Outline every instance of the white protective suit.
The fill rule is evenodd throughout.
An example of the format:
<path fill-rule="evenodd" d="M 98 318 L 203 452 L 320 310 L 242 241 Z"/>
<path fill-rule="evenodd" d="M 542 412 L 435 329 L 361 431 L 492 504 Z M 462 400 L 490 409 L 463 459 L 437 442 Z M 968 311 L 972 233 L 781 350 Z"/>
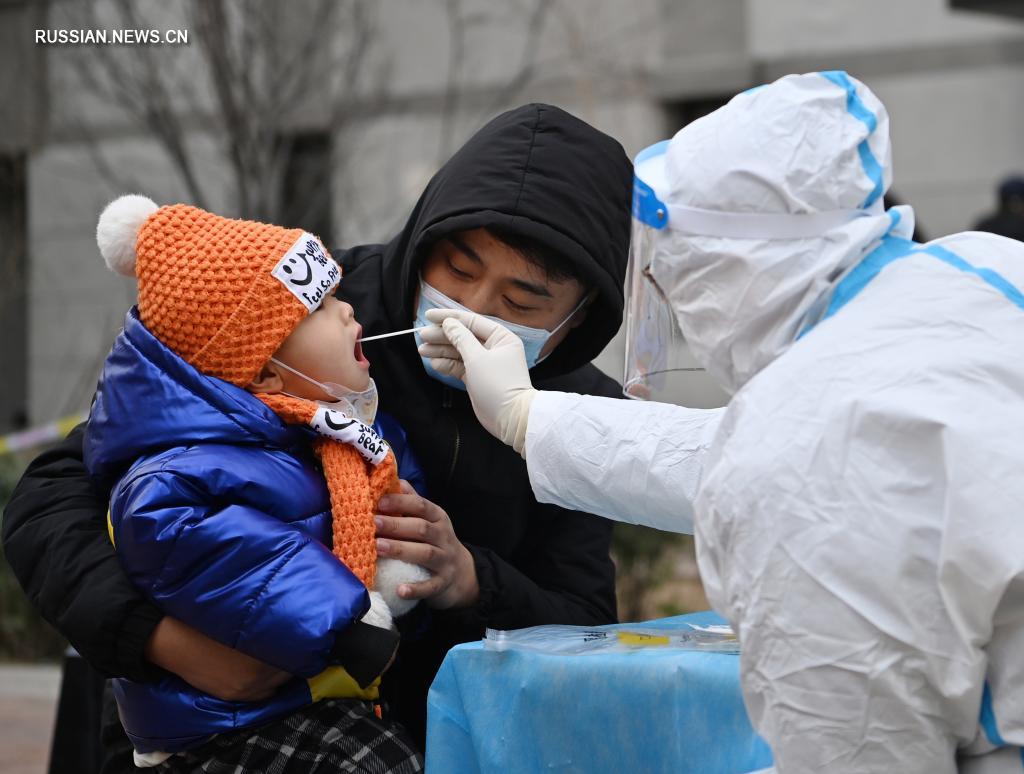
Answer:
<path fill-rule="evenodd" d="M 945 772 L 960 771 L 1024 771 L 1024 730 L 1024 357 L 1024 244 L 992 235 L 966 232 L 921 245 L 909 241 L 914 219 L 909 207 L 883 212 L 880 199 L 891 178 L 887 113 L 869 89 L 841 72 L 792 76 L 737 96 L 727 106 L 679 131 L 665 153 L 669 205 L 732 213 L 859 213 L 815 236 L 777 238 L 738 217 L 748 236 L 712 236 L 669 227 L 660 232 L 650 275 L 668 298 L 696 358 L 734 395 L 724 413 L 543 392 L 528 397 L 525 455 L 538 499 L 668 529 L 688 530 L 694 510 L 699 566 L 710 601 L 740 633 L 742 684 L 753 724 L 769 742 L 782 772 Z M 466 359 L 467 383 L 476 406 L 470 360 Z M 491 423 L 514 432 L 516 423 L 505 418 Z"/>

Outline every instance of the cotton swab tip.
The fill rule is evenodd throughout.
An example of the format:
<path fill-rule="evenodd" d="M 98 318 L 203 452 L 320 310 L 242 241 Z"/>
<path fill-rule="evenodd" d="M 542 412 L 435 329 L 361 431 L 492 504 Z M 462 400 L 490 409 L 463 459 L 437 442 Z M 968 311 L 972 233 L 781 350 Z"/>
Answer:
<path fill-rule="evenodd" d="M 361 343 L 408 334 L 416 332 L 432 326 L 426 325 L 389 333 L 381 334 L 362 338 L 358 340 Z"/>

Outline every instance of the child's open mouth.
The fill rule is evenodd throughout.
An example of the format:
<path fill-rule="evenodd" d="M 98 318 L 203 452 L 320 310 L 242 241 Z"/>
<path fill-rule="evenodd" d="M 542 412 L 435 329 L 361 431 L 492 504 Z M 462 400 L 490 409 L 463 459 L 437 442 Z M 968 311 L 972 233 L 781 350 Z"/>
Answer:
<path fill-rule="evenodd" d="M 354 358 L 359 365 L 365 368 L 369 368 L 370 364 L 363 354 L 360 338 L 362 337 L 362 327 L 360 325 L 357 331 L 356 339 L 353 352 Z"/>

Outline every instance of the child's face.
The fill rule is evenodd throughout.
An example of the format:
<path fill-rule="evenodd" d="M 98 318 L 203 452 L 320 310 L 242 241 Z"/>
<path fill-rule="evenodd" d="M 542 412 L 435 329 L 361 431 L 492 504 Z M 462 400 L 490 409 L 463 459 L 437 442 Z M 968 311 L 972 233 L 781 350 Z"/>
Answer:
<path fill-rule="evenodd" d="M 352 306 L 329 295 L 318 309 L 304 319 L 274 354 L 275 358 L 315 380 L 340 384 L 354 391 L 364 391 L 369 385 L 369 363 L 363 355 L 361 347 L 357 342 L 363 331 L 355 318 Z M 335 400 L 315 385 L 284 369 L 276 369 L 272 362 L 266 368 L 275 370 L 283 383 L 282 391 L 313 400 Z"/>

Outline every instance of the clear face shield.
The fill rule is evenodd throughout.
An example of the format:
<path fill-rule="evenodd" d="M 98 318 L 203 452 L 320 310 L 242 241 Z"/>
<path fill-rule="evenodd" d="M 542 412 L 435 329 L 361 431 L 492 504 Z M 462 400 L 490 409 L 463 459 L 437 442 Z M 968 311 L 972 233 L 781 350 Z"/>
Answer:
<path fill-rule="evenodd" d="M 663 157 L 668 145 L 667 141 L 650 147 L 639 154 L 635 162 L 632 233 L 626 280 L 626 329 L 624 394 L 630 398 L 678 404 L 696 408 L 712 408 L 727 404 L 728 396 L 698 364 L 688 349 L 671 304 L 651 276 L 650 267 L 658 249 L 665 249 L 667 212 L 656 192 L 664 189 Z"/>

